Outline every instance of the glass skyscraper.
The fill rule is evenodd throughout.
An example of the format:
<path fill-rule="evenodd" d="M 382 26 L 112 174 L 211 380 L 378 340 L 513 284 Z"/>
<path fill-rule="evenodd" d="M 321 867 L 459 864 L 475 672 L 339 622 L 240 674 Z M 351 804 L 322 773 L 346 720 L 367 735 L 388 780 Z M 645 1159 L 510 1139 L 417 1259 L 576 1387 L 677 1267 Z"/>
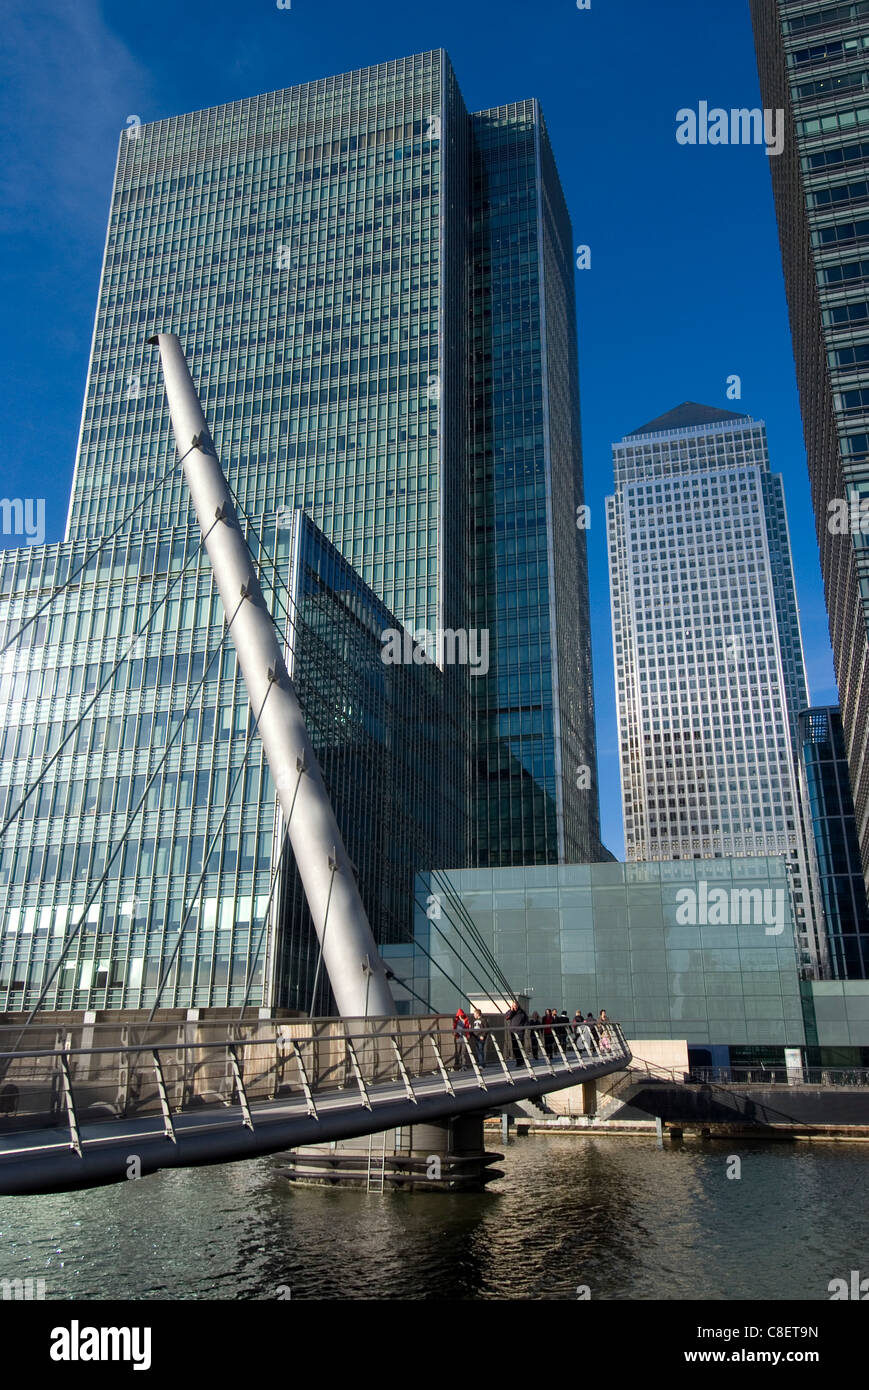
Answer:
<path fill-rule="evenodd" d="M 869 497 L 869 0 L 750 0 L 764 105 L 784 112 L 788 134 L 782 154 L 769 160 L 778 221 L 812 494 L 864 878 L 869 882 L 869 518 L 862 530 L 861 501 Z M 837 504 L 843 504 L 844 526 L 836 520 Z"/>
<path fill-rule="evenodd" d="M 831 974 L 834 979 L 869 979 L 869 910 L 861 866 L 841 717 L 837 707 L 813 707 L 800 713 L 800 765 L 805 801 L 812 828 L 812 843 L 816 864 L 815 874 L 829 947 Z"/>
<path fill-rule="evenodd" d="M 0 565 L 0 615 L 7 637 L 135 507 L 135 517 L 2 658 L 4 742 L 0 789 L 10 811 L 98 690 L 98 700 L 0 846 L 0 1010 L 31 1005 L 81 907 L 87 919 L 46 1003 L 51 1007 L 100 1008 L 152 1004 L 185 922 L 161 1004 L 303 1004 L 314 951 L 293 866 L 284 869 L 277 926 L 261 950 L 260 927 L 281 837 L 273 790 L 257 743 L 236 783 L 251 719 L 231 650 L 206 667 L 224 624 L 175 453 L 157 357 L 145 342 L 155 330 L 178 333 L 283 633 L 304 613 L 299 639 L 320 665 L 298 658 L 296 680 L 376 933 L 392 941 L 413 916 L 410 866 L 600 858 L 584 535 L 575 525 L 582 498 L 571 228 L 537 102 L 468 115 L 445 52 L 436 51 L 124 131 L 120 142 L 65 542 L 6 553 Z M 482 629 L 490 636 L 487 674 L 447 662 L 409 674 L 376 663 L 374 646 L 388 626 L 423 634 Z M 143 810 L 113 868 L 113 888 L 86 904 L 129 813 L 144 794 Z M 205 669 L 206 683 L 154 783 L 148 784 Z M 198 900 L 195 887 L 216 827 L 221 826 Z"/>
<path fill-rule="evenodd" d="M 471 344 L 471 601 L 474 623 L 490 631 L 492 658 L 488 678 L 472 682 L 476 725 L 472 862 L 487 865 L 585 861 L 600 858 L 596 756 L 585 530 L 579 525 L 583 501 L 572 231 L 539 103 L 530 101 L 482 112 L 472 118 Z"/>
<path fill-rule="evenodd" d="M 781 477 L 770 474 L 765 426 L 749 417 L 688 402 L 635 431 L 613 446 L 615 494 L 606 500 L 626 854 L 628 861 L 782 855 L 791 868 L 801 952 L 805 966 L 823 970 L 824 946 L 816 927 L 797 775 L 798 716 L 808 699 Z"/>

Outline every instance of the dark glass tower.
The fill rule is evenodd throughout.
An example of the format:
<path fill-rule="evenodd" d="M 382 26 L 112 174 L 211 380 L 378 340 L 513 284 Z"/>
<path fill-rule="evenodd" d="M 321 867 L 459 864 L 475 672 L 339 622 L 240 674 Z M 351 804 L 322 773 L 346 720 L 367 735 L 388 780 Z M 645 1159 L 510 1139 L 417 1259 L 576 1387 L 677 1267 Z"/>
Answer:
<path fill-rule="evenodd" d="M 800 767 L 816 858 L 816 881 L 825 922 L 833 979 L 869 979 L 869 911 L 861 866 L 840 711 L 835 707 L 813 707 L 800 713 Z"/>
<path fill-rule="evenodd" d="M 483 865 L 583 862 L 600 858 L 586 545 L 578 514 L 583 498 L 571 226 L 539 103 L 530 100 L 472 116 L 472 217 L 471 418 L 472 470 L 471 601 L 475 624 L 491 632 L 490 675 L 471 682 L 476 720 L 472 862 Z"/>
<path fill-rule="evenodd" d="M 869 879 L 869 539 L 859 528 L 860 499 L 869 497 L 869 0 L 750 0 L 764 105 L 785 112 L 788 134 L 782 155 L 770 159 L 817 531 L 864 878 Z M 839 508 L 848 518 L 843 526 L 834 519 Z"/>

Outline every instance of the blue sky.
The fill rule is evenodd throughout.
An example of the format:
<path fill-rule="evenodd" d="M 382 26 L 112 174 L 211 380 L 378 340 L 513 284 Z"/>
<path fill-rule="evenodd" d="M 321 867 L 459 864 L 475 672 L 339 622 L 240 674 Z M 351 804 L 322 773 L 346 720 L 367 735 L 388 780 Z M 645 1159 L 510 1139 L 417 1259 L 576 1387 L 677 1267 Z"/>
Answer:
<path fill-rule="evenodd" d="M 590 564 L 603 838 L 618 856 L 623 851 L 603 503 L 612 483 L 610 442 L 686 399 L 743 411 L 768 422 L 772 468 L 784 475 L 811 696 L 819 704 L 836 698 L 810 498 L 767 158 L 761 147 L 677 145 L 675 113 L 702 100 L 724 108 L 760 105 L 748 0 L 714 6 L 694 0 L 594 0 L 581 12 L 573 0 L 461 0 L 422 5 L 345 0 L 294 0 L 287 11 L 271 0 L 118 0 L 109 4 L 6 1 L 0 74 L 0 284 L 6 328 L 0 340 L 0 387 L 4 396 L 0 496 L 46 497 L 48 541 L 63 537 L 118 136 L 130 114 L 150 121 L 435 47 L 447 47 L 470 110 L 537 95 L 543 105 L 577 240 L 592 247 L 591 269 L 576 272 L 586 499 L 591 507 Z M 726 400 L 726 381 L 734 373 L 742 380 L 742 401 Z"/>

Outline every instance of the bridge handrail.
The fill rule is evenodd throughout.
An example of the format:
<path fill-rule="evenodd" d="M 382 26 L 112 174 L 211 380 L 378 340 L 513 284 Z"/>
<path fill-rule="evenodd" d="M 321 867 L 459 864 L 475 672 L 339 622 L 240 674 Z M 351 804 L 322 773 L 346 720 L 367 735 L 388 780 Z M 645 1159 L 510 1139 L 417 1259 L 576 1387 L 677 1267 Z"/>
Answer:
<path fill-rule="evenodd" d="M 757 1065 L 742 1067 L 724 1067 L 691 1068 L 686 1078 L 692 1084 L 765 1085 L 848 1086 L 857 1087 L 869 1086 L 869 1068 L 851 1067 L 800 1067 L 789 1072 L 785 1066 L 765 1067 Z"/>
<path fill-rule="evenodd" d="M 218 1039 L 195 1037 L 173 1042 L 164 1028 L 149 1038 L 93 1047 L 30 1048 L 0 1054 L 0 1131 L 68 1125 L 75 1148 L 81 1121 L 162 1115 L 166 1134 L 172 1135 L 175 1116 L 195 1106 L 240 1107 L 244 1123 L 252 1126 L 251 1103 L 291 1095 L 304 1096 L 310 1113 L 317 1115 L 316 1099 L 346 1089 L 357 1090 L 368 1105 L 368 1087 L 398 1082 L 412 1100 L 414 1079 L 438 1077 L 445 1091 L 451 1091 L 450 1069 L 469 1064 L 484 1091 L 487 1076 L 509 1074 L 513 1036 L 505 1024 L 503 1046 L 484 1046 L 482 1061 L 462 1039 L 456 1049 L 452 1017 L 404 1015 L 375 1020 L 271 1021 L 268 1034 L 239 1038 L 233 1026 Z M 540 1035 L 540 1052 L 549 1075 L 581 1075 L 589 1066 L 630 1055 L 620 1027 L 612 1023 L 605 1037 L 584 1040 L 581 1051 L 571 1028 L 547 1057 Z M 525 1048 L 531 1029 L 521 1029 L 515 1064 L 535 1073 Z M 491 1024 L 486 1033 L 497 1043 L 500 1026 Z"/>
<path fill-rule="evenodd" d="M 157 1046 L 160 1052 L 197 1050 L 252 1046 L 265 1046 L 290 1042 L 319 1042 L 349 1038 L 354 1042 L 367 1038 L 382 1040 L 395 1032 L 400 1036 L 403 1030 L 384 1028 L 363 1030 L 350 1021 L 331 1019 L 317 1021 L 344 1025 L 344 1032 L 331 1037 L 321 1031 L 307 1033 L 285 1032 L 272 1036 L 243 1038 L 222 1037 L 214 1040 L 196 1038 L 179 1042 L 143 1039 L 139 1042 L 91 1047 L 18 1048 L 9 1050 L 0 1048 L 0 1059 L 32 1058 L 129 1053 L 139 1053 Z M 412 1045 L 417 1045 L 440 1032 L 452 1033 L 452 1019 L 448 1015 L 433 1016 L 429 1028 L 417 1034 L 404 1034 Z M 520 1033 L 533 1035 L 543 1042 L 543 1027 L 528 1025 Z M 610 1030 L 623 1045 L 618 1050 L 626 1050 L 626 1044 L 619 1025 L 609 1024 Z M 405 1022 L 423 1017 L 403 1015 L 387 1022 Z M 572 1024 L 560 1033 L 561 1037 L 576 1035 Z M 281 1027 L 294 1028 L 298 1026 L 292 1019 Z M 491 1027 L 485 1030 L 490 1037 L 495 1030 Z M 164 1031 L 167 1025 L 159 1025 Z M 505 1027 L 505 1035 L 510 1031 Z"/>

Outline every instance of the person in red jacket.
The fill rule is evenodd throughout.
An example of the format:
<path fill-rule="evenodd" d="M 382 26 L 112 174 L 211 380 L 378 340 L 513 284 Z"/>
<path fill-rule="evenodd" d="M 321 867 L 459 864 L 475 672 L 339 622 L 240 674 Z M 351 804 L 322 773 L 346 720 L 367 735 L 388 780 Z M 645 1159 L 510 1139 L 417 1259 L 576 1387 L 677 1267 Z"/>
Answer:
<path fill-rule="evenodd" d="M 454 1017 L 453 1030 L 455 1043 L 454 1060 L 453 1066 L 455 1070 L 463 1069 L 468 1066 L 467 1053 L 463 1040 L 470 1034 L 470 1021 L 463 1009 L 459 1007 Z"/>

